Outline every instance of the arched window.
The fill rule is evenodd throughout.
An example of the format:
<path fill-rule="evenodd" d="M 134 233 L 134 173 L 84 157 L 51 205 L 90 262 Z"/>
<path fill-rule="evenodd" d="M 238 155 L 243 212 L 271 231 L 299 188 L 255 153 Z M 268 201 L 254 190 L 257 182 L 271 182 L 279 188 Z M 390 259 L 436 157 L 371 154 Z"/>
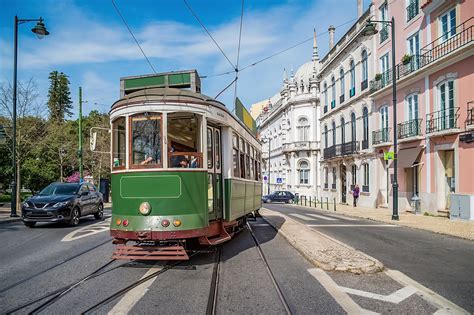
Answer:
<path fill-rule="evenodd" d="M 326 124 L 324 127 L 324 137 L 325 143 L 324 141 L 325 148 L 328 148 L 328 128 Z"/>
<path fill-rule="evenodd" d="M 341 98 L 340 102 L 342 103 L 344 101 L 345 87 L 344 69 L 342 67 L 340 70 L 340 92 Z"/>
<path fill-rule="evenodd" d="M 335 79 L 334 75 L 331 79 L 331 85 L 332 83 L 331 90 L 332 88 L 332 93 L 331 108 L 334 108 L 336 103 L 336 86 Z"/>
<path fill-rule="evenodd" d="M 298 121 L 298 127 L 297 125 L 298 130 L 298 134 L 300 142 L 301 141 L 309 141 L 309 127 L 310 129 L 309 123 L 307 118 L 303 117 L 300 117 Z"/>
<path fill-rule="evenodd" d="M 332 131 L 333 145 L 336 145 L 336 124 L 334 120 L 332 123 Z"/>
<path fill-rule="evenodd" d="M 369 130 L 368 115 L 368 111 L 367 107 L 364 107 L 363 110 L 363 141 L 366 143 L 362 143 L 364 147 L 368 147 Z M 367 143 L 367 145 L 364 144 Z"/>
<path fill-rule="evenodd" d="M 362 52 L 362 81 L 364 82 L 368 80 L 368 63 L 367 52 L 368 51 L 364 50 Z"/>
<path fill-rule="evenodd" d="M 351 141 L 354 142 L 356 141 L 356 116 L 354 112 L 352 112 L 351 115 Z"/>
<path fill-rule="evenodd" d="M 324 96 L 325 106 L 328 106 L 328 93 L 327 88 L 327 84 L 325 81 L 324 86 Z"/>
<path fill-rule="evenodd" d="M 345 142 L 345 120 L 343 116 L 341 119 L 341 144 L 344 144 Z"/>
<path fill-rule="evenodd" d="M 301 161 L 300 161 L 298 166 L 299 178 L 299 183 L 302 184 L 309 184 L 309 171 L 310 171 L 308 162 L 304 160 L 303 160 Z"/>
<path fill-rule="evenodd" d="M 350 65 L 350 77 L 351 81 L 350 92 L 350 97 L 354 96 L 355 94 L 355 64 L 353 60 L 351 60 Z"/>

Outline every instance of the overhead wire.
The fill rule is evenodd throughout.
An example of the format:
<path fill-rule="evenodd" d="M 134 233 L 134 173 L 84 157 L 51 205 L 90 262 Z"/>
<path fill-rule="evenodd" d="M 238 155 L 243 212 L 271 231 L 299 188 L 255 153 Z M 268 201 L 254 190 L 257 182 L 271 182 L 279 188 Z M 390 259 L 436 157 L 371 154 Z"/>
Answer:
<path fill-rule="evenodd" d="M 237 78 L 233 78 L 235 79 L 221 91 L 213 98 L 216 99 L 235 82 L 236 82 Z"/>
<path fill-rule="evenodd" d="M 239 62 L 241 43 L 242 27 L 243 23 L 244 5 L 244 0 L 242 0 L 241 16 L 240 21 L 239 39 L 238 41 L 237 60 L 236 65 L 235 76 L 234 95 L 234 99 L 233 108 L 231 112 L 234 112 L 237 99 L 238 76 L 239 69 Z"/>
<path fill-rule="evenodd" d="M 183 0 L 186 6 L 191 13 L 199 23 L 212 40 L 214 43 L 216 45 L 223 55 L 227 60 L 234 70 L 234 71 L 238 71 L 236 67 L 231 61 L 217 42 L 205 26 L 198 16 L 193 10 L 187 1 L 188 0 Z"/>
<path fill-rule="evenodd" d="M 145 58 L 147 62 L 152 69 L 155 74 L 157 73 L 155 69 L 139 43 L 125 19 L 121 13 L 114 0 L 111 0 L 114 7 L 116 11 L 121 18 L 126 27 L 131 35 L 135 41 L 135 42 Z"/>

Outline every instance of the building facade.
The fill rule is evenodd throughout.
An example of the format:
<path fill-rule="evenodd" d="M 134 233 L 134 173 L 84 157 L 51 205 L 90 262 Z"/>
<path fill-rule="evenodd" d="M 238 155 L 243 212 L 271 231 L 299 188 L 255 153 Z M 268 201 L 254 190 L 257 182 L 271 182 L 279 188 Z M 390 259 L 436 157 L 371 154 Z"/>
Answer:
<path fill-rule="evenodd" d="M 319 114 L 318 81 L 317 76 L 319 68 L 319 60 L 315 34 L 312 60 L 302 65 L 294 74 L 292 69 L 288 79 L 285 71 L 281 90 L 267 101 L 267 105 L 257 119 L 257 125 L 259 129 L 260 138 L 263 143 L 262 152 L 262 172 L 264 180 L 264 193 L 271 192 L 278 190 L 286 190 L 306 196 L 317 196 L 320 187 L 319 178 L 319 161 L 320 157 L 319 146 Z"/>

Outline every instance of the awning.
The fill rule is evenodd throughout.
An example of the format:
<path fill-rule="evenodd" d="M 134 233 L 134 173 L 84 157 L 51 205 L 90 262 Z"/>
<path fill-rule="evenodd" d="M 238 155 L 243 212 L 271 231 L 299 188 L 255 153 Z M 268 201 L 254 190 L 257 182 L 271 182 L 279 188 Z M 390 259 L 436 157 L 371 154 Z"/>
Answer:
<path fill-rule="evenodd" d="M 398 160 L 397 167 L 400 168 L 408 168 L 410 167 L 417 162 L 417 160 L 423 148 L 419 146 L 415 147 L 404 149 L 399 150 L 398 155 Z M 393 161 L 391 161 L 389 167 L 393 168 Z"/>

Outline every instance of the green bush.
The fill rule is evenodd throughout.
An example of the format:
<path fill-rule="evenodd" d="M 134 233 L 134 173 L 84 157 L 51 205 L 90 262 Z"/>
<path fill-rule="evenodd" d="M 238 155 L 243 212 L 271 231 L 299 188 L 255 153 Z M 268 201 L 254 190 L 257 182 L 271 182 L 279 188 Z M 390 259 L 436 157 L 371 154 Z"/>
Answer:
<path fill-rule="evenodd" d="M 9 194 L 0 194 L 0 202 L 3 203 L 7 202 L 11 202 L 11 195 Z M 31 193 L 27 192 L 22 192 L 21 195 L 21 201 L 23 201 L 25 200 L 32 195 Z"/>

